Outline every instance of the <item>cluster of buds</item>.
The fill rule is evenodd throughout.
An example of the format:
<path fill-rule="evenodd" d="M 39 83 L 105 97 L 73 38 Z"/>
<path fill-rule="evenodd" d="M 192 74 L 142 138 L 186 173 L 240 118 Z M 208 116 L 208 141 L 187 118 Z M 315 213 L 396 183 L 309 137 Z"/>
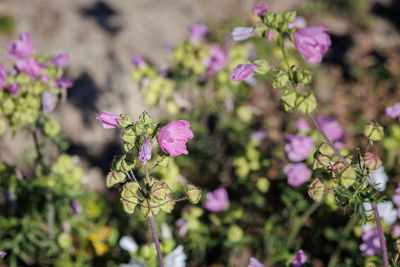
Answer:
<path fill-rule="evenodd" d="M 72 86 L 72 82 L 66 79 L 62 78 L 62 68 L 68 65 L 68 55 L 62 54 L 52 57 L 37 56 L 33 55 L 35 48 L 30 33 L 21 33 L 18 40 L 9 44 L 8 57 L 14 60 L 15 70 L 10 72 L 6 71 L 2 64 L 0 64 L 0 134 L 3 133 L 7 126 L 6 120 L 13 130 L 17 130 L 23 127 L 36 124 L 40 121 L 43 125 L 47 135 L 54 136 L 58 133 L 59 127 L 57 123 L 49 119 L 46 115 L 54 109 L 58 100 L 60 93 L 64 100 L 66 97 L 66 89 Z M 43 117 L 43 121 L 38 119 Z"/>
<path fill-rule="evenodd" d="M 175 200 L 170 189 L 166 182 L 161 181 L 154 177 L 150 176 L 151 171 L 158 166 L 167 167 L 169 161 L 173 157 L 183 154 L 188 154 L 186 146 L 186 142 L 193 137 L 189 122 L 183 120 L 173 121 L 161 128 L 160 124 L 153 122 L 152 118 L 145 111 L 141 114 L 137 122 L 133 123 L 131 118 L 125 114 L 120 115 L 104 112 L 96 117 L 103 122 L 104 128 L 114 128 L 119 127 L 123 128 L 122 138 L 126 154 L 114 158 L 110 172 L 107 176 L 107 187 L 118 187 L 120 191 L 122 205 L 124 210 L 128 213 L 133 213 L 138 206 L 145 217 L 151 216 L 155 216 L 161 211 L 169 213 L 173 210 L 176 201 L 187 199 L 195 205 L 200 199 L 202 190 L 195 186 L 190 184 L 186 186 L 186 196 Z M 145 177 L 141 180 L 136 178 L 134 171 L 139 161 L 142 167 L 143 165 Z M 155 159 L 152 159 L 152 140 L 157 139 L 159 146 L 159 150 Z M 153 167 L 149 170 L 149 164 Z"/>

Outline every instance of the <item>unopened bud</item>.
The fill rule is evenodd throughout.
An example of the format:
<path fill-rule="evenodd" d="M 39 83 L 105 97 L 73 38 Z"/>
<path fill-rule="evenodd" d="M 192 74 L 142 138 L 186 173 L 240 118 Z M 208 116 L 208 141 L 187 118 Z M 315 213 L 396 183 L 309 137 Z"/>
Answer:
<path fill-rule="evenodd" d="M 185 191 L 190 202 L 194 204 L 197 204 L 201 197 L 202 191 L 201 189 L 191 184 L 190 184 L 186 186 Z"/>
<path fill-rule="evenodd" d="M 111 171 L 107 176 L 106 181 L 106 185 L 109 189 L 110 188 L 117 184 L 122 183 L 124 182 L 126 177 L 124 173 L 123 172 L 119 172 Z"/>
<path fill-rule="evenodd" d="M 382 162 L 380 158 L 375 154 L 370 152 L 366 152 L 364 155 L 363 159 L 367 168 L 370 170 L 368 171 L 372 171 L 376 169 L 382 165 Z"/>
<path fill-rule="evenodd" d="M 268 29 L 268 27 L 263 23 L 260 22 L 256 23 L 254 30 L 254 32 L 257 36 L 261 36 L 260 37 L 264 35 L 264 34 Z"/>
<path fill-rule="evenodd" d="M 267 73 L 270 69 L 270 67 L 267 61 L 262 59 L 254 61 L 254 65 L 255 64 L 258 66 L 253 69 L 257 74 L 263 75 Z"/>
<path fill-rule="evenodd" d="M 125 128 L 133 124 L 132 121 L 131 117 L 129 115 L 125 114 L 121 114 L 121 119 L 118 119 L 119 125 Z"/>
<path fill-rule="evenodd" d="M 371 122 L 367 124 L 364 129 L 364 134 L 369 140 L 373 141 L 377 141 L 381 140 L 384 136 L 384 134 L 383 127 L 379 124 L 375 122 Z"/>
<path fill-rule="evenodd" d="M 311 183 L 308 188 L 308 194 L 314 201 L 318 202 L 322 200 L 325 190 L 325 185 L 320 179 L 316 178 Z"/>

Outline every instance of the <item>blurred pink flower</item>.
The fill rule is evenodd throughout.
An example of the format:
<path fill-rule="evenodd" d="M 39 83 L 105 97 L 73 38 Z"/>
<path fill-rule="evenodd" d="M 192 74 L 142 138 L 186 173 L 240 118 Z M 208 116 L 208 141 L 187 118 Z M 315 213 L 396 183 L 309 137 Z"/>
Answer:
<path fill-rule="evenodd" d="M 393 236 L 400 237 L 400 227 L 397 223 L 396 225 L 393 225 L 392 230 L 392 234 Z"/>
<path fill-rule="evenodd" d="M 376 229 L 371 229 L 363 233 L 362 238 L 363 242 L 359 247 L 359 248 L 363 253 L 362 255 L 365 257 L 373 256 L 381 251 L 381 249 L 379 237 L 378 233 Z"/>
<path fill-rule="evenodd" d="M 302 249 L 300 249 L 297 254 L 296 258 L 290 263 L 292 263 L 294 267 L 299 267 L 306 263 L 308 259 L 307 255 L 306 255 Z"/>
<path fill-rule="evenodd" d="M 258 66 L 255 64 L 238 64 L 230 76 L 230 78 L 237 82 L 247 78 L 253 76 L 255 72 L 254 71 L 253 69 Z"/>
<path fill-rule="evenodd" d="M 182 218 L 178 219 L 175 223 L 175 226 L 179 228 L 179 235 L 180 237 L 184 237 L 186 234 L 189 228 L 189 224 Z"/>
<path fill-rule="evenodd" d="M 59 54 L 49 61 L 50 64 L 54 66 L 60 67 L 64 67 L 68 65 L 69 63 L 69 55 L 67 54 Z"/>
<path fill-rule="evenodd" d="M 138 54 L 134 54 L 131 59 L 132 63 L 138 67 L 141 68 L 145 67 L 147 64 L 143 58 L 139 55 Z"/>
<path fill-rule="evenodd" d="M 322 116 L 318 116 L 316 119 L 321 129 L 328 137 L 331 141 L 335 143 L 341 141 L 345 138 L 345 133 L 342 127 L 338 122 L 338 121 L 329 117 L 329 116 L 324 115 Z"/>
<path fill-rule="evenodd" d="M 0 251 L 0 258 L 4 258 L 7 254 L 6 252 L 2 251 Z"/>
<path fill-rule="evenodd" d="M 5 88 L 6 84 L 7 77 L 7 73 L 3 65 L 0 62 L 0 89 L 1 89 Z"/>
<path fill-rule="evenodd" d="M 13 95 L 17 94 L 19 90 L 19 86 L 18 83 L 14 82 L 12 84 L 8 85 L 8 89 L 11 94 Z"/>
<path fill-rule="evenodd" d="M 296 188 L 300 186 L 304 183 L 309 179 L 311 175 L 311 171 L 310 171 L 305 163 L 296 163 L 294 164 L 289 164 L 285 166 L 284 170 L 283 170 L 286 175 L 288 180 L 288 184 L 293 187 Z"/>
<path fill-rule="evenodd" d="M 141 147 L 139 158 L 139 159 L 144 166 L 147 162 L 147 161 L 151 159 L 152 146 L 150 140 L 148 139 L 144 141 Z"/>
<path fill-rule="evenodd" d="M 173 120 L 161 129 L 158 135 L 158 142 L 161 149 L 166 153 L 172 156 L 177 156 L 183 154 L 187 155 L 188 153 L 186 146 L 186 142 L 193 137 L 193 133 L 190 129 L 190 123 L 185 120 Z"/>
<path fill-rule="evenodd" d="M 37 59 L 31 58 L 28 58 L 24 59 L 19 59 L 14 62 L 17 69 L 21 72 L 25 72 L 31 79 L 35 79 L 39 77 L 40 76 L 42 71 L 44 68 L 45 67 L 41 65 Z"/>
<path fill-rule="evenodd" d="M 255 258 L 251 257 L 250 260 L 248 267 L 266 267 L 265 265 L 260 262 L 260 261 Z"/>
<path fill-rule="evenodd" d="M 118 119 L 122 119 L 123 118 L 119 115 L 107 112 L 103 110 L 101 114 L 96 116 L 96 119 L 98 119 L 102 121 L 103 123 L 103 128 L 108 129 L 115 128 L 119 126 L 119 124 Z"/>
<path fill-rule="evenodd" d="M 331 44 L 331 40 L 329 35 L 324 32 L 330 29 L 324 26 L 315 26 L 311 27 L 297 29 L 299 30 L 293 34 L 293 38 L 295 47 L 305 60 L 311 63 L 319 63 Z"/>
<path fill-rule="evenodd" d="M 306 22 L 305 18 L 301 16 L 297 16 L 294 22 L 288 23 L 288 28 L 291 29 L 295 27 L 303 28 L 306 27 Z"/>
<path fill-rule="evenodd" d="M 307 136 L 297 135 L 284 135 L 285 138 L 289 143 L 285 145 L 285 150 L 289 159 L 292 161 L 297 162 L 301 161 L 308 158 L 309 154 L 313 151 L 314 147 L 314 143 L 311 137 Z"/>
<path fill-rule="evenodd" d="M 275 34 L 273 31 L 269 31 L 267 35 L 266 34 L 266 39 L 270 40 L 270 42 L 273 38 Z"/>
<path fill-rule="evenodd" d="M 296 128 L 303 131 L 308 131 L 310 128 L 309 122 L 305 119 L 298 119 L 295 123 Z"/>
<path fill-rule="evenodd" d="M 259 130 L 251 133 L 251 138 L 259 142 L 260 143 L 262 143 L 265 139 L 267 136 L 267 131 L 265 130 Z"/>
<path fill-rule="evenodd" d="M 211 77 L 217 73 L 219 71 L 224 68 L 228 61 L 229 56 L 227 52 L 222 49 L 222 47 L 221 47 L 217 45 L 211 47 L 210 56 L 204 60 L 204 63 L 207 68 L 206 72 L 202 75 L 201 80 L 205 80 Z"/>
<path fill-rule="evenodd" d="M 43 94 L 41 99 L 42 105 L 42 109 L 45 114 L 47 114 L 51 112 L 51 111 L 55 109 L 56 101 L 56 97 L 51 94 L 50 91 L 46 90 Z"/>
<path fill-rule="evenodd" d="M 207 33 L 209 29 L 208 28 L 205 24 L 192 24 L 190 28 L 190 39 L 193 41 L 201 41 Z"/>
<path fill-rule="evenodd" d="M 253 27 L 235 27 L 231 33 L 231 36 L 234 41 L 241 41 L 253 36 L 254 35 L 254 31 Z"/>
<path fill-rule="evenodd" d="M 203 202 L 203 207 L 208 210 L 212 212 L 221 212 L 227 209 L 229 203 L 228 194 L 225 188 L 224 187 L 220 187 L 212 192 L 209 192 L 206 196 L 206 200 L 207 201 Z"/>
<path fill-rule="evenodd" d="M 10 57 L 16 59 L 24 59 L 28 57 L 33 53 L 35 48 L 34 47 L 33 41 L 30 34 L 28 33 L 21 33 L 18 40 L 9 44 L 8 49 L 8 57 Z"/>
<path fill-rule="evenodd" d="M 48 83 L 49 81 L 49 76 L 46 74 L 45 74 L 41 76 L 41 79 L 43 83 Z"/>
<path fill-rule="evenodd" d="M 55 80 L 55 84 L 57 87 L 66 88 L 71 88 L 73 86 L 73 82 L 68 79 L 64 78 L 59 78 Z"/>
<path fill-rule="evenodd" d="M 400 103 L 396 103 L 395 105 L 387 107 L 385 111 L 386 111 L 386 116 L 388 116 L 392 118 L 396 118 L 400 116 Z"/>
<path fill-rule="evenodd" d="M 264 16 L 263 15 L 263 12 L 266 10 L 268 10 L 267 4 L 264 3 L 260 5 L 255 7 L 252 9 L 252 13 L 258 15 L 260 17 Z"/>

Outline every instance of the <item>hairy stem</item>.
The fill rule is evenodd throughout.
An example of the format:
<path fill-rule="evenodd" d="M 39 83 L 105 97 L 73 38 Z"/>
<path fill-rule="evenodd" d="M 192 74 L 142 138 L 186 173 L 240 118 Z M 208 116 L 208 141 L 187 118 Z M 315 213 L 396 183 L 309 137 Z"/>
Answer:
<path fill-rule="evenodd" d="M 383 231 L 382 225 L 381 224 L 379 212 L 376 203 L 371 203 L 373 210 L 377 226 L 378 234 L 380 242 L 382 252 L 382 256 L 384 267 L 389 267 L 389 264 L 387 250 L 385 238 Z"/>
<path fill-rule="evenodd" d="M 151 228 L 153 233 L 153 237 L 154 239 L 157 252 L 158 259 L 159 265 L 160 267 L 164 267 L 163 258 L 161 250 L 159 241 L 156 227 L 154 221 L 154 217 L 150 217 L 149 219 Z"/>

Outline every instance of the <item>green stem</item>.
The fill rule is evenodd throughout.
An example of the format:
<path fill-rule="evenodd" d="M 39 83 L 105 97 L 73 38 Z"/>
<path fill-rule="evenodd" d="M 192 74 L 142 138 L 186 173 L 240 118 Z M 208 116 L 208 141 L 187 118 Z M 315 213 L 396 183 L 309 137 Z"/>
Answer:
<path fill-rule="evenodd" d="M 351 219 L 347 224 L 343 231 L 342 232 L 343 238 L 340 240 L 338 245 L 334 251 L 328 263 L 328 267 L 332 267 L 336 266 L 336 264 L 340 255 L 340 253 L 344 246 L 350 234 L 352 229 L 354 229 L 354 228 L 358 221 L 358 217 L 356 216 L 355 216 L 351 218 Z"/>
<path fill-rule="evenodd" d="M 54 229 L 55 208 L 54 206 L 52 193 L 49 188 L 46 193 L 47 203 L 47 222 L 49 230 L 49 234 L 52 240 L 53 238 L 54 240 L 54 234 L 55 236 Z"/>
<path fill-rule="evenodd" d="M 289 249 L 293 244 L 293 243 L 299 232 L 304 225 L 305 223 L 308 219 L 314 212 L 323 202 L 323 200 L 322 200 L 318 202 L 314 202 L 303 215 L 298 223 L 296 223 L 294 227 L 292 232 L 290 234 L 288 240 L 288 244 L 287 242 Z"/>
<path fill-rule="evenodd" d="M 293 81 L 293 75 L 292 70 L 289 63 L 286 51 L 284 45 L 282 37 L 282 35 L 279 35 L 278 41 L 281 49 L 284 61 L 288 69 L 290 80 Z"/>

